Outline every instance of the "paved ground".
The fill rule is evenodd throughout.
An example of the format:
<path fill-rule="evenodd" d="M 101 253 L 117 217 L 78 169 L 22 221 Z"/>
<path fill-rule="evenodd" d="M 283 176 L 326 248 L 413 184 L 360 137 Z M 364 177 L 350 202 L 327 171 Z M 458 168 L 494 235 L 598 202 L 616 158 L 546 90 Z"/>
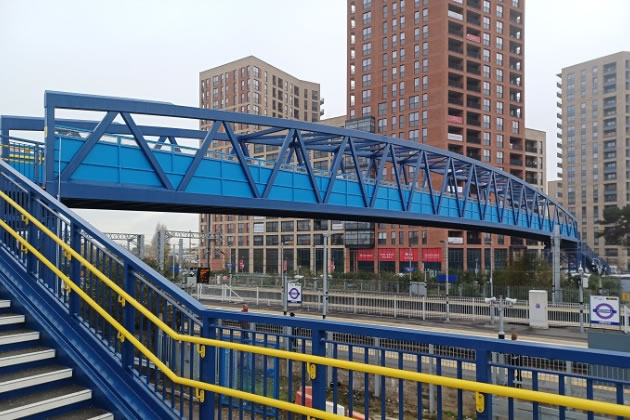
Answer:
<path fill-rule="evenodd" d="M 427 331 L 444 332 L 483 337 L 498 337 L 498 317 L 495 321 L 495 326 L 488 322 L 463 320 L 459 319 L 448 322 L 441 320 L 423 320 L 400 318 L 382 317 L 363 315 L 358 319 L 356 315 L 348 314 L 332 314 L 326 319 L 362 323 L 368 323 L 372 325 L 393 326 L 405 328 L 419 329 Z M 552 327 L 548 329 L 534 329 L 525 324 L 505 324 L 506 338 L 513 332 L 519 335 L 519 340 L 580 347 L 587 347 L 587 333 L 580 333 L 579 327 Z M 207 307 L 215 309 L 240 309 L 240 304 L 233 304 L 208 301 L 202 301 Z M 281 311 L 266 307 L 261 308 L 250 305 L 250 313 L 281 314 Z M 321 315 L 310 312 L 302 312 L 292 308 L 291 310 L 299 317 L 321 318 Z"/>

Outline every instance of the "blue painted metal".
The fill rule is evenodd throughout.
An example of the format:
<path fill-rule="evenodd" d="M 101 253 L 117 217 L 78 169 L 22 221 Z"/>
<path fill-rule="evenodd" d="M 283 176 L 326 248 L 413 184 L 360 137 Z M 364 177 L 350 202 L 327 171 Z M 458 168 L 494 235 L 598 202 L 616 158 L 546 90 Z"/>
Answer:
<path fill-rule="evenodd" d="M 0 163 L 0 186 L 52 228 L 58 228 L 64 239 L 78 245 L 82 255 L 113 279 L 120 280 L 123 288 L 179 333 L 221 338 L 225 341 L 242 342 L 278 348 L 282 342 L 290 349 L 324 355 L 328 346 L 337 358 L 390 365 L 394 362 L 406 369 L 423 370 L 423 359 L 436 360 L 438 374 L 492 382 L 490 367 L 511 370 L 507 377 L 513 378 L 515 369 L 531 372 L 532 382 L 522 386 L 538 389 L 538 376 L 561 375 L 585 381 L 590 394 L 594 383 L 610 388 L 614 401 L 630 386 L 630 378 L 613 378 L 599 375 L 584 368 L 595 365 L 609 367 L 609 371 L 630 370 L 630 355 L 620 353 L 464 336 L 390 327 L 207 309 L 88 224 L 5 163 Z M 112 330 L 88 309 L 80 306 L 78 317 L 70 316 L 70 305 L 57 279 L 49 275 L 44 283 L 25 270 L 27 258 L 14 243 L 0 234 L 0 282 L 7 287 L 32 311 L 38 312 L 65 351 L 84 364 L 98 390 L 109 397 L 109 391 L 125 409 L 137 404 L 138 410 L 120 411 L 123 417 L 163 418 L 174 417 L 193 417 L 193 403 L 184 395 L 195 395 L 193 390 L 174 385 L 141 355 L 134 357 L 132 362 Z M 141 316 L 132 326 L 129 321 L 137 317 L 121 308 L 116 297 L 91 275 L 80 279 L 85 292 L 99 297 L 100 303 L 115 317 L 119 319 L 177 374 L 192 377 L 198 374 L 209 383 L 230 383 L 244 390 L 264 393 L 278 395 L 279 380 L 268 385 L 268 379 L 278 374 L 279 359 L 268 356 L 258 357 L 228 350 L 229 358 L 219 358 L 218 377 L 214 376 L 214 350 L 206 348 L 206 357 L 200 361 L 193 349 L 165 337 L 149 322 Z M 333 377 L 343 381 L 349 410 L 375 414 L 369 398 L 379 398 L 381 407 L 387 407 L 388 394 L 397 393 L 396 405 L 401 419 L 406 417 L 400 408 L 417 401 L 418 407 L 422 407 L 422 394 L 408 396 L 409 391 L 428 388 L 402 381 L 381 381 L 382 391 L 379 397 L 369 397 L 365 391 L 366 380 L 376 380 L 362 373 L 352 372 L 343 377 L 333 370 Z M 293 401 L 297 387 L 313 385 L 313 403 L 320 407 L 325 400 L 325 369 L 318 365 L 316 381 L 307 378 L 305 363 L 290 361 L 288 365 L 288 399 Z M 246 403 L 232 398 L 220 398 L 225 403 L 217 413 L 229 410 L 229 418 L 248 415 Z M 518 356 L 533 361 L 517 365 L 491 362 L 493 353 Z M 12 222 L 19 231 L 27 231 L 19 217 L 12 217 L 7 206 L 0 206 L 3 218 Z M 50 241 L 41 237 L 37 247 L 53 257 L 56 249 Z M 215 412 L 211 393 L 199 408 L 211 418 Z M 446 409 L 448 402 L 443 387 L 437 387 L 439 413 Z M 557 360 L 570 360 L 577 369 L 569 373 L 557 368 Z M 492 418 L 492 397 L 486 396 L 485 410 L 476 418 Z M 471 414 L 463 403 L 460 392 L 454 408 L 459 416 Z M 255 372 L 264 379 L 262 387 L 255 387 L 254 377 L 246 372 Z M 248 368 L 233 373 L 235 359 Z M 340 384 L 334 380 L 332 396 L 338 399 Z M 64 269 L 71 268 L 72 263 L 62 259 L 59 265 Z M 263 417 L 280 415 L 262 409 Z M 442 171 L 453 171 L 453 165 L 442 165 Z M 160 415 L 142 411 L 148 406 Z M 380 358 L 370 360 L 369 354 L 380 354 Z M 451 211 L 457 212 L 455 203 L 451 203 Z M 454 363 L 455 369 L 449 370 L 448 363 Z M 226 375 L 238 381 L 229 382 Z M 250 406 L 250 414 L 258 409 Z"/>
<path fill-rule="evenodd" d="M 550 200 L 519 179 L 475 160 L 449 152 L 406 141 L 357 131 L 287 120 L 178 106 L 163 103 L 94 96 L 47 92 L 45 103 L 50 129 L 47 133 L 47 189 L 54 194 L 58 188 L 55 148 L 50 146 L 62 142 L 61 165 L 69 174 L 75 165 L 76 170 L 69 180 L 62 171 L 61 190 L 63 199 L 70 204 L 100 208 L 126 208 L 197 212 L 201 211 L 295 215 L 416 224 L 481 230 L 547 240 L 555 223 L 561 224 L 561 235 L 564 240 L 574 242 L 579 238 L 576 219 L 557 203 Z M 56 109 L 79 109 L 120 113 L 125 116 L 126 124 L 111 124 L 107 134 L 132 133 L 138 146 L 99 141 L 95 144 L 58 134 L 54 137 L 55 127 L 67 126 L 94 131 L 99 123 L 87 121 L 56 121 L 53 117 Z M 201 130 L 188 130 L 165 127 L 136 126 L 130 114 L 160 115 L 212 121 L 223 126 L 224 132 L 211 133 Z M 265 162 L 247 157 L 248 145 L 259 144 L 282 147 L 289 129 L 295 131 L 290 147 L 297 157 L 298 165 L 277 165 L 270 170 Z M 236 160 L 217 152 L 207 156 L 196 147 L 186 146 L 176 139 L 206 139 L 229 143 Z M 315 151 L 329 153 L 332 159 L 331 171 L 312 170 L 310 154 Z M 233 128 L 238 123 L 262 128 L 254 133 L 236 135 Z M 344 159 L 340 156 L 351 156 L 355 167 L 339 174 L 338 170 Z M 414 188 L 419 170 L 423 171 L 422 188 Z M 163 148 L 167 137 L 180 147 Z M 365 173 L 360 169 L 360 159 L 367 159 L 368 167 Z M 434 195 L 433 187 L 439 181 L 442 185 L 439 195 Z M 385 173 L 388 166 L 394 166 L 392 181 Z M 158 136 L 155 142 L 148 142 L 146 136 Z M 415 168 L 413 179 L 406 175 Z M 77 148 L 91 150 L 77 154 Z"/>

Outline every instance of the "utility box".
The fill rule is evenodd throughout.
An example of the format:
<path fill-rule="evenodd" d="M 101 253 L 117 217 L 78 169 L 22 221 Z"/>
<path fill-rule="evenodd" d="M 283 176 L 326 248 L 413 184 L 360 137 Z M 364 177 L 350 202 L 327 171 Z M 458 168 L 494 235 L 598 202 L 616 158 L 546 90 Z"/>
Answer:
<path fill-rule="evenodd" d="M 409 290 L 410 296 L 426 296 L 427 294 L 427 287 L 425 282 L 410 282 Z"/>
<path fill-rule="evenodd" d="M 529 290 L 529 325 L 533 328 L 542 328 L 546 329 L 549 328 L 548 315 L 548 295 L 546 290 Z"/>

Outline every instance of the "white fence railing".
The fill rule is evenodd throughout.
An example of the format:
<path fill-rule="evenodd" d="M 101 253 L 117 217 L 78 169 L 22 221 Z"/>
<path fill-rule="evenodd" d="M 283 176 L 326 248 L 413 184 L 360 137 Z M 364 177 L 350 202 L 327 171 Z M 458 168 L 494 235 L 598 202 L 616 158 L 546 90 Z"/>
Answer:
<path fill-rule="evenodd" d="M 423 319 L 446 319 L 446 297 L 440 296 L 417 297 L 391 293 L 329 291 L 328 309 L 330 313 L 371 315 L 398 318 Z M 242 302 L 256 306 L 281 307 L 281 288 L 265 287 L 235 287 L 224 284 L 218 285 L 198 284 L 194 294 L 196 298 L 203 301 Z M 449 319 L 464 319 L 472 321 L 490 321 L 492 310 L 498 319 L 498 310 L 495 303 L 492 307 L 481 298 L 449 297 Z M 579 303 L 549 303 L 548 308 L 549 326 L 579 326 Z M 528 301 L 518 300 L 515 305 L 504 307 L 504 322 L 529 324 L 529 308 Z M 302 304 L 289 307 L 314 312 L 322 312 L 322 291 L 302 290 Z M 627 319 L 630 313 L 627 307 L 621 306 L 620 311 L 621 326 L 617 327 L 597 325 L 598 328 L 619 328 L 628 330 Z M 590 305 L 584 304 L 584 324 L 590 326 Z"/>

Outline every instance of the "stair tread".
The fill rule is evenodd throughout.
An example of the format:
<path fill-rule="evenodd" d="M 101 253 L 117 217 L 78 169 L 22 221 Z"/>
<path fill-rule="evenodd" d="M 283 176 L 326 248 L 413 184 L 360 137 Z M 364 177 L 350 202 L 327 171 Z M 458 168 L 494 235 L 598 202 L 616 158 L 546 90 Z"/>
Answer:
<path fill-rule="evenodd" d="M 13 313 L 0 313 L 0 318 L 18 317 L 24 316 L 25 315 Z"/>
<path fill-rule="evenodd" d="M 34 346 L 32 347 L 1 351 L 0 352 L 0 360 L 6 358 L 17 356 L 26 355 L 46 351 L 55 350 L 51 348 L 44 346 Z"/>
<path fill-rule="evenodd" d="M 16 371 L 3 374 L 0 374 L 0 384 L 22 378 L 25 378 L 48 373 L 56 372 L 64 370 L 72 369 L 66 366 L 55 364 L 50 364 L 52 365 L 47 365 L 23 369 Z"/>
<path fill-rule="evenodd" d="M 32 404 L 83 391 L 89 391 L 89 389 L 79 385 L 69 385 L 58 388 L 13 397 L 5 400 L 0 400 L 0 414 L 3 412 Z"/>
<path fill-rule="evenodd" d="M 25 329 L 13 329 L 9 330 L 0 330 L 0 337 L 6 337 L 16 335 L 31 333 L 37 333 L 39 332 L 35 330 Z"/>
<path fill-rule="evenodd" d="M 50 420 L 85 420 L 93 418 L 102 415 L 109 414 L 109 411 L 94 407 L 85 407 L 57 416 L 47 419 Z"/>

